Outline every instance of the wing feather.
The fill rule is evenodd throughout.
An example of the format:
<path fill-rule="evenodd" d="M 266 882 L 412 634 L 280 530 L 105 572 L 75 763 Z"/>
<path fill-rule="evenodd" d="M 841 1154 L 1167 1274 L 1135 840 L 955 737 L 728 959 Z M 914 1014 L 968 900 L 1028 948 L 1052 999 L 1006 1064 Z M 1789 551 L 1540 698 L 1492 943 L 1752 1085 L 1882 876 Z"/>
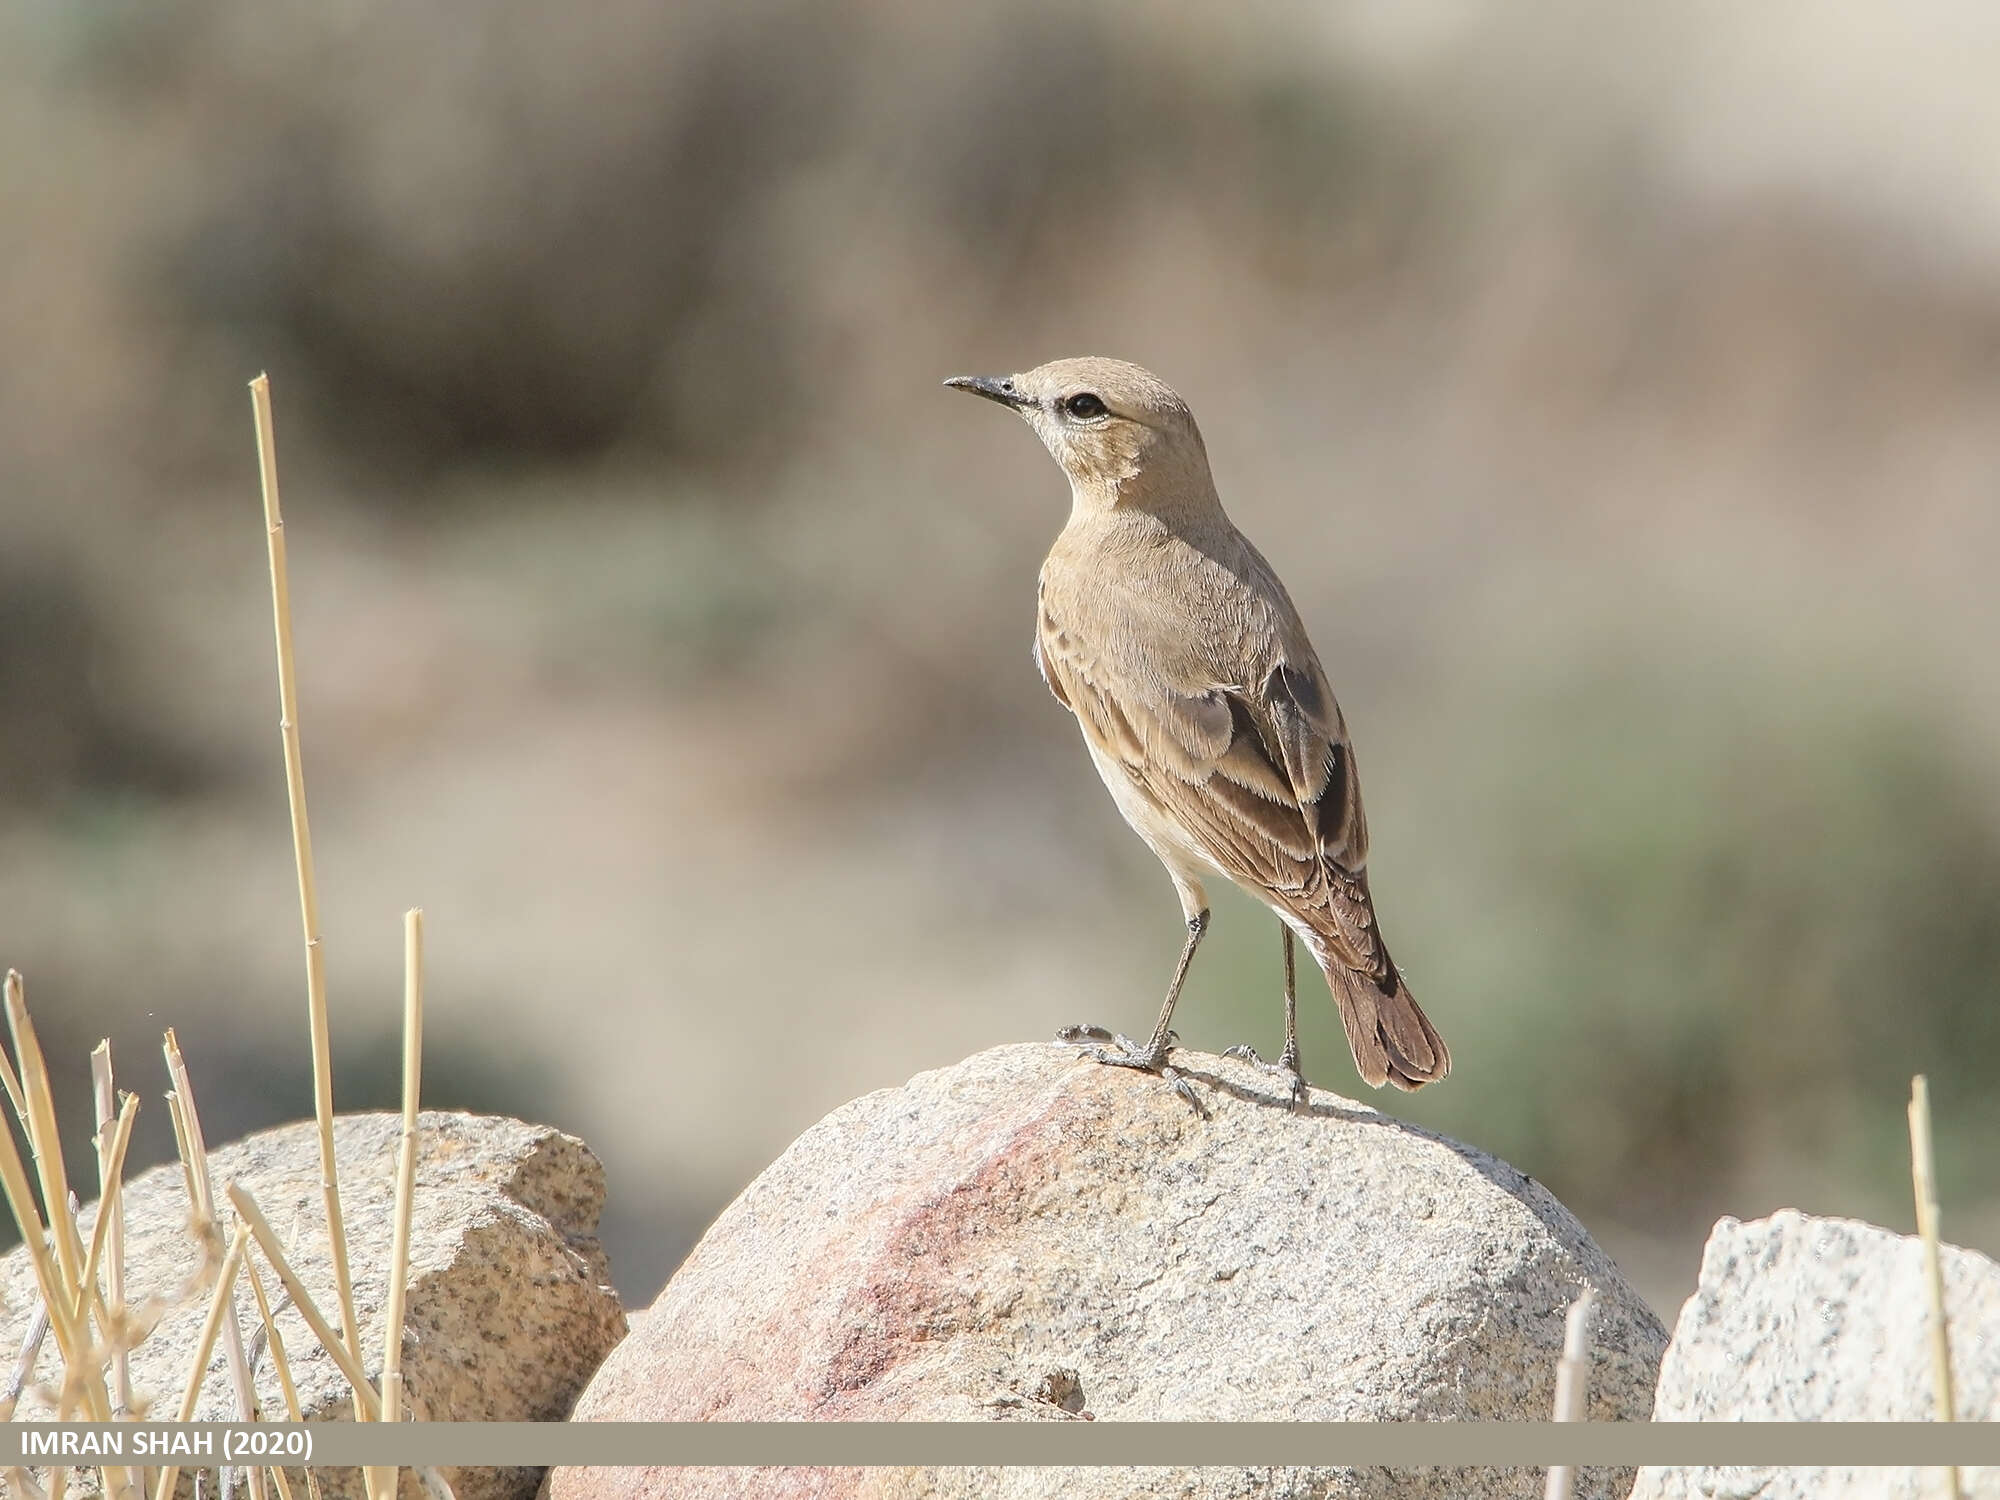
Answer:
<path fill-rule="evenodd" d="M 1378 981 L 1394 972 L 1376 931 L 1365 882 L 1366 835 L 1353 756 L 1337 705 L 1295 619 L 1265 634 L 1265 646 L 1233 672 L 1187 663 L 1176 677 L 1162 667 L 1175 659 L 1162 652 L 1126 652 L 1138 660 L 1114 669 L 1111 653 L 1089 649 L 1079 631 L 1067 628 L 1045 597 L 1040 615 L 1035 654 L 1050 689 L 1075 714 L 1089 739 L 1222 870 L 1241 883 L 1264 888 L 1323 935 L 1333 958 Z M 1099 620 L 1109 635 L 1128 622 Z"/>

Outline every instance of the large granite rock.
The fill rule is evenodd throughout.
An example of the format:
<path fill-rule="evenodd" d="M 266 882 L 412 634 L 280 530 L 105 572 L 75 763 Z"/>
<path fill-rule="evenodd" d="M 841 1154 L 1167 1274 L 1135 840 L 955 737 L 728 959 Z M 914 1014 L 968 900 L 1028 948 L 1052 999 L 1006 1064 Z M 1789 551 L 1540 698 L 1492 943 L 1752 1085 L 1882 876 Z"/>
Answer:
<path fill-rule="evenodd" d="M 578 1402 L 578 1419 L 973 1419 L 1546 1419 L 1568 1303 L 1587 1284 L 1600 1294 L 1591 1412 L 1596 1419 L 1647 1418 L 1664 1329 L 1582 1228 L 1543 1188 L 1492 1157 L 1320 1090 L 1297 1115 L 1270 1076 L 1247 1064 L 1191 1053 L 1176 1056 L 1213 1106 L 1203 1121 L 1156 1078 L 1091 1064 L 1051 1045 L 999 1048 L 840 1108 L 807 1132 L 727 1209 Z M 554 1470 L 548 1487 L 556 1500 L 627 1496 L 965 1496 L 1540 1495 L 1537 1472 L 1258 1470 Z M 1630 1479 L 1605 1473 L 1582 1492 L 1620 1494 Z"/>
<path fill-rule="evenodd" d="M 1662 1421 L 1927 1421 L 1935 1419 L 1929 1334 L 1930 1316 L 1920 1241 L 1857 1221 L 1813 1217 L 1791 1210 L 1751 1223 L 1720 1219 L 1706 1246 L 1698 1289 L 1685 1305 L 1661 1371 L 1655 1414 Z M 1937 1473 L 1914 1468 L 1648 1468 L 1641 1472 L 1632 1500 L 1741 1497 L 1745 1500 L 1924 1500 L 1941 1493 Z M 1946 1245 L 1942 1254 L 1958 1419 L 2000 1421 L 2000 1265 L 1974 1252 Z M 1963 1474 L 1967 1496 L 2000 1500 L 2000 1470 L 1969 1469 Z"/>
<path fill-rule="evenodd" d="M 583 1142 L 549 1127 L 459 1113 L 422 1114 L 403 1352 L 407 1406 L 417 1418 L 433 1420 L 562 1420 L 590 1374 L 626 1330 L 595 1230 L 605 1191 L 601 1166 Z M 288 1256 L 322 1313 L 338 1321 L 322 1202 L 316 1125 L 308 1121 L 263 1132 L 209 1153 L 217 1199 L 232 1180 L 244 1184 L 281 1237 L 297 1236 Z M 336 1154 L 355 1293 L 370 1376 L 379 1375 L 401 1117 L 387 1113 L 341 1116 L 335 1123 Z M 124 1189 L 128 1300 L 181 1293 L 200 1263 L 178 1163 L 138 1175 Z M 179 1301 L 130 1359 L 136 1398 L 155 1418 L 174 1415 L 210 1297 L 203 1291 Z M 307 1420 L 351 1420 L 351 1392 L 296 1310 L 276 1316 Z M 0 1264 L 0 1347 L 14 1351 L 37 1298 L 32 1269 L 18 1248 Z M 469 1468 L 443 1471 L 459 1500 L 524 1500 L 534 1494 L 541 1470 Z M 234 1419 L 234 1390 L 219 1344 L 200 1397 L 197 1420 Z M 267 1412 L 282 1420 L 285 1406 L 269 1356 L 258 1365 L 258 1390 Z M 318 1480 L 326 1496 L 362 1495 L 358 1470 L 322 1469 Z M 30 1387 L 17 1416 L 48 1420 L 47 1391 Z M 36 1379 L 49 1383 L 61 1368 L 52 1341 L 45 1341 Z M 257 1318 L 247 1287 L 239 1282 L 248 1331 Z M 415 1500 L 424 1493 L 406 1470 L 401 1494 Z M 274 1304 L 284 1293 L 267 1271 L 266 1284 Z M 96 1218 L 94 1203 L 82 1215 L 85 1238 Z M 182 1475 L 182 1493 L 192 1495 L 192 1475 Z"/>

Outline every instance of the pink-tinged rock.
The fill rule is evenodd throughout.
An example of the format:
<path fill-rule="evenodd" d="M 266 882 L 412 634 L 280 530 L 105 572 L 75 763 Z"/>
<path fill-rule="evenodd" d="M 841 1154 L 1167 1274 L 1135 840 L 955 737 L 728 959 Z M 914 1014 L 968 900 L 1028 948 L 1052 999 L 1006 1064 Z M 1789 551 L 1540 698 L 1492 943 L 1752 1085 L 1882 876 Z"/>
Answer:
<path fill-rule="evenodd" d="M 1492 1157 L 1319 1090 L 1297 1115 L 1270 1076 L 1243 1062 L 1177 1053 L 1213 1112 L 1201 1120 L 1157 1078 L 1085 1062 L 1050 1044 L 1001 1047 L 841 1107 L 802 1136 L 727 1209 L 579 1399 L 577 1420 L 1135 1420 L 1546 1419 L 1567 1306 L 1586 1284 L 1599 1292 L 1591 1416 L 1646 1419 L 1666 1333 L 1581 1226 L 1542 1188 Z M 551 1500 L 660 1497 L 1299 1495 L 1539 1496 L 1535 1471 L 1264 1469 L 598 1469 L 552 1470 Z M 1621 1494 L 1630 1477 L 1591 1470 L 1581 1494 Z"/>

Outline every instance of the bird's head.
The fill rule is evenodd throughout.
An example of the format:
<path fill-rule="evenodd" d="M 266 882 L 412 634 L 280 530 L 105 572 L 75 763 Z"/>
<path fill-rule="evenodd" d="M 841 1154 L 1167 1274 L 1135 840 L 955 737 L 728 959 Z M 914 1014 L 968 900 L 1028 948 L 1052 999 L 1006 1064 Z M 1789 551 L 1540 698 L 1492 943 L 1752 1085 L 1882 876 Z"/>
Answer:
<path fill-rule="evenodd" d="M 1010 377 L 962 376 L 944 382 L 1014 409 L 1027 421 L 1067 474 L 1079 506 L 1149 505 L 1170 496 L 1188 500 L 1213 497 L 1205 446 L 1189 407 L 1167 384 L 1139 366 L 1109 358 L 1085 357 L 1054 361 Z"/>

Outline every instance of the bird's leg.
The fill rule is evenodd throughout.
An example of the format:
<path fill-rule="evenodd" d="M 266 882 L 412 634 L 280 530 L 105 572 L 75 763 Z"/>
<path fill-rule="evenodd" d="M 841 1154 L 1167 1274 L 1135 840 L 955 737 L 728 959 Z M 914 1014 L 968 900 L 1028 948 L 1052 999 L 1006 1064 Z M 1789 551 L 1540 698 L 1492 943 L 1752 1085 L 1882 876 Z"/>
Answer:
<path fill-rule="evenodd" d="M 1166 1062 L 1176 1038 L 1169 1025 L 1193 957 L 1206 930 L 1210 913 L 1204 906 L 1187 919 L 1187 937 L 1150 1041 L 1142 1045 L 1122 1035 L 1110 1036 L 1103 1028 L 1084 1024 L 1065 1028 L 1057 1033 L 1058 1041 L 1083 1047 L 1084 1055 L 1104 1064 L 1158 1073 L 1204 1118 L 1208 1113 L 1189 1081 Z"/>
<path fill-rule="evenodd" d="M 1294 938 L 1291 928 L 1281 921 L 1284 964 L 1285 1040 L 1280 1059 L 1275 1063 L 1266 1063 L 1250 1044 L 1239 1044 L 1226 1050 L 1224 1055 L 1246 1059 L 1269 1071 L 1286 1073 L 1289 1077 L 1292 1100 L 1295 1107 L 1303 1105 L 1309 1097 L 1309 1089 L 1302 1072 L 1297 1035 L 1297 1013 Z"/>

